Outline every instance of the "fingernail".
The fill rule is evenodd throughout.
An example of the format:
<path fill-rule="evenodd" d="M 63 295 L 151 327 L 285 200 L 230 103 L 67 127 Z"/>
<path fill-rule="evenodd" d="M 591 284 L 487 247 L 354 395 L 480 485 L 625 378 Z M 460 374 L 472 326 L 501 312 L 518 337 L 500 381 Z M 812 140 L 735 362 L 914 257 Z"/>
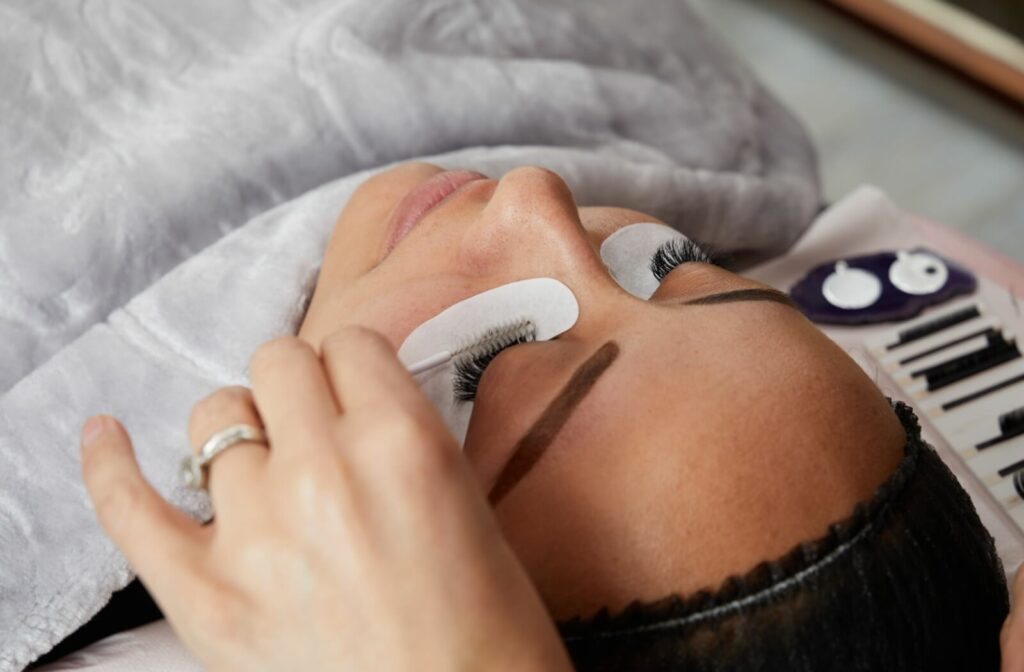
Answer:
<path fill-rule="evenodd" d="M 82 429 L 81 436 L 81 442 L 83 446 L 87 446 L 103 433 L 105 429 L 105 424 L 104 419 L 100 416 L 93 416 L 87 420 Z"/>

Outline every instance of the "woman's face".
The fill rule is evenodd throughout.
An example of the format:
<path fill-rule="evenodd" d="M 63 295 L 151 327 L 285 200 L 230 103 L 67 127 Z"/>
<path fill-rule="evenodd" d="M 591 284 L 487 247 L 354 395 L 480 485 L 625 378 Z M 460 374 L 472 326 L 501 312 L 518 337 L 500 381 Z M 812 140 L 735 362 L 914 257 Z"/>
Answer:
<path fill-rule="evenodd" d="M 826 532 L 828 524 L 849 515 L 897 467 L 904 433 L 886 401 L 858 367 L 793 308 L 762 293 L 744 292 L 707 300 L 709 296 L 767 287 L 706 263 L 685 263 L 672 270 L 648 301 L 621 290 L 600 259 L 599 246 L 613 232 L 632 223 L 659 221 L 643 213 L 615 207 L 578 207 L 562 178 L 536 166 L 514 169 L 501 178 L 470 181 L 433 209 L 389 252 L 385 222 L 407 191 L 444 169 L 428 163 L 406 163 L 371 178 L 356 190 L 338 220 L 300 336 L 318 348 L 324 338 L 343 324 L 360 324 L 380 331 L 398 348 L 413 329 L 449 306 L 488 289 L 526 278 L 553 277 L 572 289 L 580 306 L 578 322 L 558 339 L 512 346 L 493 359 L 480 381 L 464 448 L 505 534 L 557 619 L 705 588 Z"/>

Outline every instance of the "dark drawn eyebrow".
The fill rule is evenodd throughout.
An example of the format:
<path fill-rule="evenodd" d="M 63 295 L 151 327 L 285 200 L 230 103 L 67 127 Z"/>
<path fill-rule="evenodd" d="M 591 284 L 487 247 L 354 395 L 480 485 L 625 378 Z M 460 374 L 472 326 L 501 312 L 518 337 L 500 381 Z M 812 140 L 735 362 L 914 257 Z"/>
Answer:
<path fill-rule="evenodd" d="M 799 310 L 790 297 L 785 293 L 775 289 L 767 288 L 748 288 L 714 294 L 682 302 L 682 305 L 712 305 L 743 301 L 769 301 L 779 303 L 790 307 L 794 309 Z"/>
<path fill-rule="evenodd" d="M 502 469 L 488 496 L 490 502 L 493 507 L 511 491 L 536 464 L 579 404 L 586 396 L 600 377 L 619 355 L 619 346 L 613 341 L 608 341 L 577 368 L 570 379 L 549 403 L 538 419 L 515 445 L 512 456 Z"/>
<path fill-rule="evenodd" d="M 576 369 L 569 381 L 547 406 L 539 418 L 516 444 L 512 456 L 503 468 L 488 495 L 492 507 L 498 504 L 533 468 L 582 400 L 619 354 L 619 346 L 613 341 L 608 341 Z M 744 301 L 769 301 L 779 303 L 798 310 L 788 295 L 778 290 L 767 288 L 749 288 L 713 294 L 684 302 L 680 305 L 713 305 Z"/>

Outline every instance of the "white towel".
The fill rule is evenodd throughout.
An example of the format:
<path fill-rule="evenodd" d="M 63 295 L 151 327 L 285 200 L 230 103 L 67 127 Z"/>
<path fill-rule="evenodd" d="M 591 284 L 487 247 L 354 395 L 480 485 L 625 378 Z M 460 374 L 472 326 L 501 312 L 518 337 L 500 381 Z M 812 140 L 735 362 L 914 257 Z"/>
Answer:
<path fill-rule="evenodd" d="M 429 0 L 312 0 L 183 2 L 94 0 L 76 3 L 20 3 L 0 9 L 0 86 L 6 95 L 0 135 L 0 472 L 0 671 L 19 670 L 86 622 L 132 577 L 126 563 L 99 529 L 81 483 L 77 436 L 83 418 L 102 411 L 118 416 L 132 435 L 143 470 L 163 495 L 198 518 L 209 514 L 205 499 L 177 488 L 174 469 L 187 448 L 185 426 L 190 406 L 218 386 L 247 382 L 248 356 L 263 341 L 296 329 L 336 215 L 354 188 L 369 175 L 397 161 L 415 158 L 483 171 L 494 177 L 519 164 L 545 165 L 564 176 L 581 205 L 616 205 L 648 212 L 721 250 L 762 255 L 783 251 L 810 222 L 819 202 L 814 154 L 801 127 L 679 0 L 650 0 L 639 5 L 613 0 L 508 0 L 483 3 Z"/>

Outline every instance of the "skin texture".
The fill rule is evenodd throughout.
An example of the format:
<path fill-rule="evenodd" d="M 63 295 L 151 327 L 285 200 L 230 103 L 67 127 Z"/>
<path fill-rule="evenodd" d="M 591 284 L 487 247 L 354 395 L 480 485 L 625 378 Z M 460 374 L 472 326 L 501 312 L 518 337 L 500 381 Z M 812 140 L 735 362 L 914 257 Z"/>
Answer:
<path fill-rule="evenodd" d="M 659 220 L 647 214 L 615 207 L 577 207 L 563 179 L 546 169 L 522 166 L 497 179 L 470 182 L 434 209 L 383 259 L 386 219 L 407 190 L 443 169 L 429 164 L 408 163 L 373 177 L 356 191 L 339 217 L 300 336 L 316 350 L 343 325 L 361 325 L 381 333 L 396 350 L 416 326 L 461 299 L 512 281 L 539 276 L 555 277 L 572 289 L 581 307 L 578 323 L 554 341 L 513 346 L 494 359 L 481 380 L 464 452 L 482 492 L 490 494 L 516 447 L 578 368 L 607 342 L 617 345 L 618 354 L 550 440 L 529 471 L 494 504 L 497 523 L 555 619 L 711 587 L 824 532 L 829 524 L 845 517 L 895 470 L 901 455 L 903 431 L 883 396 L 855 364 L 794 309 L 774 301 L 699 302 L 715 293 L 761 287 L 757 283 L 708 264 L 690 263 L 673 270 L 648 302 L 622 291 L 599 260 L 598 247 L 615 230 L 630 223 Z"/>
<path fill-rule="evenodd" d="M 579 367 L 556 397 L 543 412 L 527 433 L 517 443 L 511 457 L 505 464 L 490 490 L 488 497 L 492 505 L 497 505 L 532 469 L 545 453 L 577 406 L 589 393 L 595 383 L 618 356 L 619 348 L 613 341 L 609 341 Z"/>
<path fill-rule="evenodd" d="M 1018 605 L 1024 604 L 1024 573 L 1019 566 L 1013 581 L 1011 593 L 1011 611 L 1004 624 L 1000 634 L 1000 645 L 1002 657 L 1001 664 L 1001 672 L 1024 672 L 1024 613 Z"/>
<path fill-rule="evenodd" d="M 572 669 L 553 625 L 529 579 L 502 536 L 469 467 L 444 424 L 379 333 L 356 327 L 340 327 L 321 344 L 319 353 L 295 336 L 276 339 L 259 347 L 251 360 L 252 388 L 222 388 L 194 406 L 188 432 L 195 452 L 215 432 L 238 422 L 265 428 L 270 445 L 242 441 L 218 456 L 209 467 L 209 490 L 217 517 L 206 527 L 165 502 L 141 475 L 125 428 L 110 416 L 94 416 L 82 430 L 82 474 L 100 522 L 130 562 L 184 644 L 212 671 L 455 670 L 567 670 Z"/>
<path fill-rule="evenodd" d="M 195 405 L 188 432 L 195 452 L 215 432 L 236 422 L 266 427 L 270 445 L 242 442 L 215 458 L 208 477 L 217 519 L 205 527 L 166 503 L 141 475 L 125 427 L 109 416 L 95 416 L 83 427 L 82 475 L 101 524 L 130 562 L 186 646 L 211 670 L 457 669 L 570 670 L 552 620 L 709 587 L 823 533 L 890 475 L 900 459 L 903 432 L 887 403 L 855 364 L 791 307 L 753 282 L 706 264 L 687 263 L 670 273 L 649 302 L 634 298 L 615 285 L 596 253 L 603 239 L 622 226 L 655 218 L 618 207 L 577 207 L 563 180 L 547 170 L 525 166 L 495 180 L 472 182 L 436 208 L 384 259 L 384 221 L 406 191 L 442 169 L 428 164 L 403 164 L 362 184 L 340 215 L 301 334 L 264 343 L 251 358 L 252 388 L 222 388 Z M 556 277 L 572 289 L 580 304 L 580 321 L 555 341 L 514 346 L 494 359 L 482 378 L 463 454 L 393 352 L 415 326 L 461 299 L 511 281 L 539 276 Z M 1002 631 L 1003 672 L 1024 669 L 1024 619 L 1015 609 Z M 1024 596 L 1024 579 L 1017 573 L 1015 603 Z"/>

